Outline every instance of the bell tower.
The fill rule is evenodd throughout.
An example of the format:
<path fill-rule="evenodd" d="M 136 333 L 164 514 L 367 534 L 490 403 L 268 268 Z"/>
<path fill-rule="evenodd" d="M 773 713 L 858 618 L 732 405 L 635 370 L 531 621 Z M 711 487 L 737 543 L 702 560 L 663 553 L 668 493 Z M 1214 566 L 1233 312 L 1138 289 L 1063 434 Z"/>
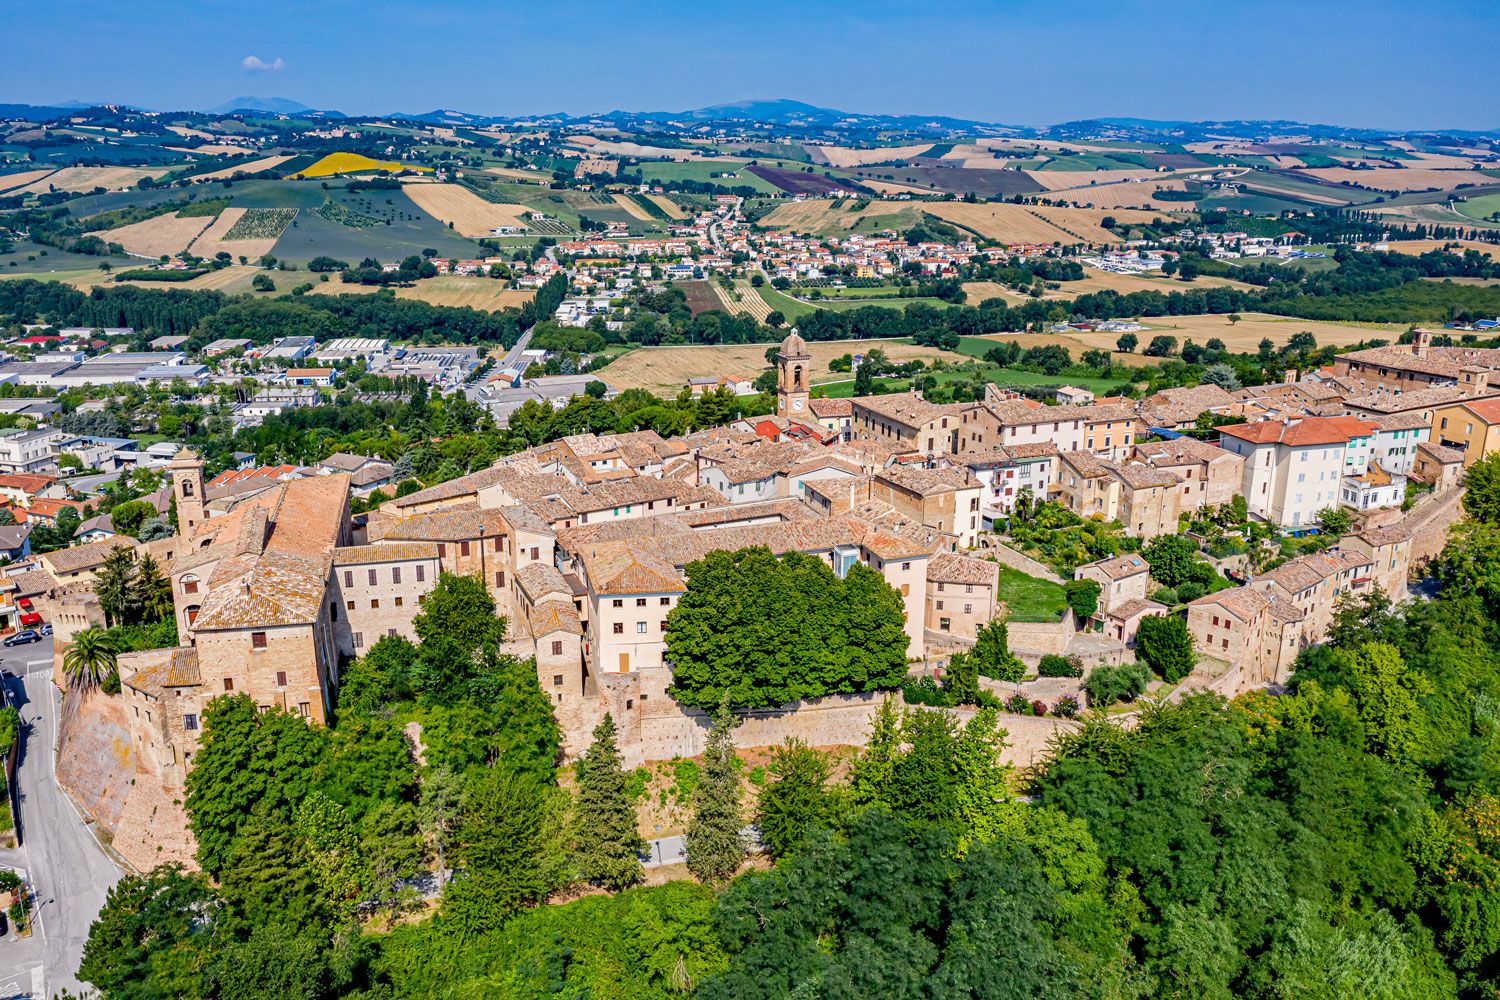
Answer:
<path fill-rule="evenodd" d="M 804 416 L 806 410 L 809 391 L 811 360 L 805 342 L 794 328 L 781 345 L 777 358 L 777 415 L 783 417 Z"/>
<path fill-rule="evenodd" d="M 173 496 L 177 506 L 178 534 L 185 539 L 190 538 L 204 520 L 205 487 L 202 460 L 191 450 L 185 448 L 176 454 L 168 466 L 172 480 Z"/>

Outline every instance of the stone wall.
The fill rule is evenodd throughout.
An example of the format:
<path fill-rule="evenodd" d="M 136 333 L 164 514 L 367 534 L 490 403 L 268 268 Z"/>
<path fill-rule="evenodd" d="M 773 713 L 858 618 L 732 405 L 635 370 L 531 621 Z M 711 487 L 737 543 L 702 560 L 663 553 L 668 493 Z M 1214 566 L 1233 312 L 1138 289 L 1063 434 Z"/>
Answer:
<path fill-rule="evenodd" d="M 970 554 L 979 557 L 991 557 L 1001 564 L 1032 576 L 1060 583 L 1067 582 L 1049 567 L 998 541 L 992 536 L 980 536 L 981 548 Z"/>
<path fill-rule="evenodd" d="M 1019 622 L 1012 620 L 1006 622 L 1009 646 L 1019 656 L 1025 658 L 1025 654 L 1033 654 L 1038 658 L 1041 654 L 1052 653 L 1061 654 L 1067 651 L 1071 638 L 1077 630 L 1073 613 L 1070 608 L 1058 622 L 1046 623 Z"/>
<path fill-rule="evenodd" d="M 1400 523 L 1412 532 L 1411 550 L 1409 556 L 1409 564 L 1411 568 L 1420 572 L 1425 564 L 1440 554 L 1446 543 L 1449 528 L 1463 516 L 1461 504 L 1463 489 L 1459 488 L 1440 495 L 1435 495 L 1418 504 Z"/>

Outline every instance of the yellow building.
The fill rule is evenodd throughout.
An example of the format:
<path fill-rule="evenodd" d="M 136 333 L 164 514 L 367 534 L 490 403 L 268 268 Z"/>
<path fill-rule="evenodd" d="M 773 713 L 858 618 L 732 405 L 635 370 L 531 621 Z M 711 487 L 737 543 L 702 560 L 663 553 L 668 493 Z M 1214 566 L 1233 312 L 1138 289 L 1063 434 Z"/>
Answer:
<path fill-rule="evenodd" d="M 1434 409 L 1431 436 L 1432 443 L 1462 452 L 1464 468 L 1469 467 L 1486 455 L 1500 450 L 1500 398 L 1459 402 Z"/>

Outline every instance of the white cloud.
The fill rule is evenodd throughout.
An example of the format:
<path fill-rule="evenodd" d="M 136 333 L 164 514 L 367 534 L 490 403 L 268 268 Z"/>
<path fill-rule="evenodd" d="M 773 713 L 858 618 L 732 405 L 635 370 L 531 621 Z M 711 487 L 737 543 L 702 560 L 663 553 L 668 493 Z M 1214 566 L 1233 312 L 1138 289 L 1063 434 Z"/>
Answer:
<path fill-rule="evenodd" d="M 241 65 L 248 72 L 278 72 L 284 69 L 285 64 L 283 59 L 279 56 L 269 63 L 254 55 L 247 55 L 242 61 Z"/>

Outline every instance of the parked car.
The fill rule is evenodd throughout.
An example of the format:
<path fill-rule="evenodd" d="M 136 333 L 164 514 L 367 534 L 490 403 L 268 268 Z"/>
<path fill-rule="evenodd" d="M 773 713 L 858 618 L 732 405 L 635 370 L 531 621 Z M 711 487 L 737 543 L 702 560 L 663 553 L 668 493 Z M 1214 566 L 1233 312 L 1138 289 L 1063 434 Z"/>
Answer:
<path fill-rule="evenodd" d="M 18 632 L 8 637 L 3 640 L 3 646 L 8 647 L 12 647 L 41 641 L 42 636 L 29 628 Z"/>
<path fill-rule="evenodd" d="M 53 633 L 53 626 L 49 623 L 43 623 L 39 630 L 40 635 L 45 636 L 51 636 Z"/>

